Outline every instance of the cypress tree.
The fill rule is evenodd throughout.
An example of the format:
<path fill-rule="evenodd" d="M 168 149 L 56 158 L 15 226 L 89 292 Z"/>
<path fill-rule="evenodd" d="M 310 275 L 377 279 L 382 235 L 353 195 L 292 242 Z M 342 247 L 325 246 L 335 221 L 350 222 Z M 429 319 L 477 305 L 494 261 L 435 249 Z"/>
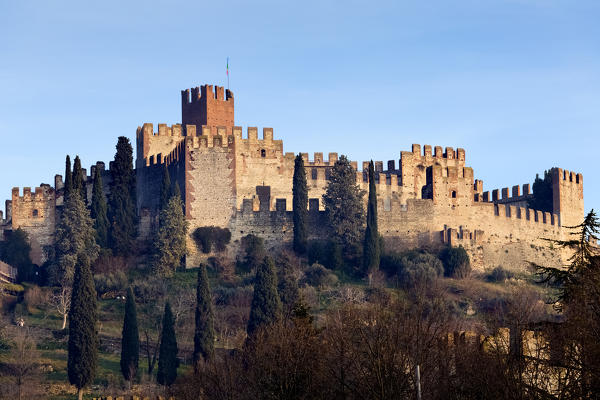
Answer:
<path fill-rule="evenodd" d="M 177 369 L 179 365 L 177 357 L 178 350 L 177 345 L 174 327 L 174 319 L 169 302 L 166 302 L 162 326 L 161 339 L 159 351 L 159 356 L 157 374 L 157 382 L 162 385 L 170 386 L 175 380 L 177 376 Z"/>
<path fill-rule="evenodd" d="M 69 315 L 68 366 L 69 381 L 78 389 L 78 400 L 82 400 L 83 388 L 91 384 L 95 376 L 97 361 L 97 353 L 98 341 L 96 328 L 97 316 L 96 293 L 89 262 L 79 257 L 75 271 Z"/>
<path fill-rule="evenodd" d="M 85 178 L 83 174 L 83 171 L 81 167 L 81 162 L 78 156 L 76 156 L 73 166 L 72 189 L 73 193 L 79 193 L 85 204 L 86 200 L 86 195 Z"/>
<path fill-rule="evenodd" d="M 211 297 L 206 267 L 203 263 L 198 271 L 195 318 L 194 352 L 193 357 L 196 372 L 198 365 L 202 357 L 205 361 L 212 359 L 214 352 L 214 318 Z"/>
<path fill-rule="evenodd" d="M 379 269 L 380 257 L 379 239 L 377 217 L 377 201 L 373 161 L 371 160 L 368 168 L 369 190 L 367 209 L 367 222 L 364 240 L 363 255 L 363 268 L 365 273 L 369 274 Z"/>
<path fill-rule="evenodd" d="M 153 268 L 159 275 L 168 276 L 172 275 L 176 268 L 180 266 L 185 255 L 186 251 L 186 239 L 188 227 L 188 223 L 183 212 L 183 204 L 180 197 L 175 194 L 169 199 L 166 209 L 160 213 L 160 227 L 155 242 L 155 252 L 153 262 Z"/>
<path fill-rule="evenodd" d="M 135 379 L 139 363 L 139 337 L 135 299 L 133 291 L 131 287 L 128 287 L 124 319 L 122 334 L 121 358 L 120 363 L 121 369 L 124 379 L 130 382 Z"/>
<path fill-rule="evenodd" d="M 159 207 L 161 211 L 166 208 L 168 201 L 173 193 L 171 185 L 170 176 L 167 165 L 163 164 L 164 168 L 163 169 L 163 174 L 161 188 Z"/>
<path fill-rule="evenodd" d="M 132 147 L 128 138 L 121 136 L 118 140 L 115 157 L 111 167 L 112 182 L 111 183 L 111 190 L 108 207 L 108 217 L 110 226 L 109 233 L 109 242 L 110 246 L 117 255 L 128 255 L 133 247 L 133 243 L 137 233 L 136 199 L 135 184 L 135 174 L 133 168 L 133 162 Z"/>
<path fill-rule="evenodd" d="M 89 211 L 85 206 L 80 196 L 71 195 L 66 198 L 60 221 L 55 231 L 54 256 L 53 264 L 50 269 L 50 280 L 52 284 L 64 286 L 72 284 L 76 265 L 79 261 L 87 265 L 91 265 L 97 258 L 99 249 L 96 240 L 93 224 Z"/>
<path fill-rule="evenodd" d="M 294 251 L 298 254 L 302 254 L 306 252 L 307 242 L 306 222 L 308 198 L 308 190 L 306 178 L 306 174 L 304 166 L 304 162 L 301 154 L 298 154 L 295 159 L 293 181 L 293 228 L 294 238 L 293 245 Z"/>
<path fill-rule="evenodd" d="M 66 157 L 65 167 L 64 188 L 64 197 L 65 201 L 66 199 L 70 194 L 72 190 L 72 177 L 71 164 L 70 157 L 68 154 Z"/>
<path fill-rule="evenodd" d="M 107 215 L 107 206 L 103 191 L 103 186 L 101 174 L 99 168 L 96 168 L 94 178 L 91 206 L 91 216 L 94 221 L 94 228 L 96 232 L 96 239 L 101 248 L 106 248 L 108 244 L 108 231 L 109 225 Z"/>
<path fill-rule="evenodd" d="M 269 325 L 274 323 L 281 317 L 282 305 L 277 290 L 277 279 L 272 259 L 267 255 L 257 269 L 254 287 L 254 292 L 247 329 L 248 336 L 251 336 L 259 327 Z"/>
<path fill-rule="evenodd" d="M 362 230 L 364 222 L 364 213 L 362 200 L 364 193 L 356 183 L 356 171 L 349 161 L 343 154 L 334 165 L 331 170 L 330 179 L 323 197 L 324 204 L 330 227 L 332 231 L 332 238 L 342 245 L 346 256 L 351 255 L 356 252 L 362 238 Z"/>

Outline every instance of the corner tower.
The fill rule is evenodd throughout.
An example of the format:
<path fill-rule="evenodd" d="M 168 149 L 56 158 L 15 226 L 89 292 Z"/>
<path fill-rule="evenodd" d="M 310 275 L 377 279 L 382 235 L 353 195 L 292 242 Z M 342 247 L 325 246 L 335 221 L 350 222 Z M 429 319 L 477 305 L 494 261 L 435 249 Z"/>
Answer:
<path fill-rule="evenodd" d="M 234 102 L 233 93 L 229 90 L 219 86 L 207 85 L 184 90 L 181 91 L 182 99 L 182 125 L 196 125 L 198 133 L 203 125 L 215 127 L 220 126 L 226 127 L 229 134 L 234 124 Z"/>

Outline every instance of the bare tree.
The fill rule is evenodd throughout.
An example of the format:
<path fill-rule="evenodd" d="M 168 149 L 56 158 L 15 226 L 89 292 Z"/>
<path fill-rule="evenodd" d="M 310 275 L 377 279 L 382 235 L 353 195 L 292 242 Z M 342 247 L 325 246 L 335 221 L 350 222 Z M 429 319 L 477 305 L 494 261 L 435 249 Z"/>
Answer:
<path fill-rule="evenodd" d="M 36 347 L 36 341 L 29 328 L 17 328 L 12 332 L 13 342 L 9 355 L 8 362 L 4 364 L 4 368 L 14 380 L 17 391 L 17 399 L 22 400 L 26 386 L 39 370 L 39 353 Z"/>
<path fill-rule="evenodd" d="M 62 317 L 63 321 L 61 330 L 64 330 L 66 327 L 67 319 L 71 304 L 71 287 L 64 285 L 58 291 L 53 294 L 51 299 L 51 303 L 57 311 Z"/>

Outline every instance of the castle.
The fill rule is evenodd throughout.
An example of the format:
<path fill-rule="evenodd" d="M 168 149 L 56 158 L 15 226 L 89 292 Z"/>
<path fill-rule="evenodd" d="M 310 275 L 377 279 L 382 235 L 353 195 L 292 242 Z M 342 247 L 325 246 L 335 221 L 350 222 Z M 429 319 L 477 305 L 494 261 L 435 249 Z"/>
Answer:
<path fill-rule="evenodd" d="M 252 233 L 264 238 L 268 246 L 277 247 L 292 241 L 292 182 L 295 154 L 290 152 L 284 153 L 282 140 L 274 140 L 273 128 L 263 128 L 261 138 L 256 127 L 248 127 L 245 134 L 234 122 L 234 97 L 231 91 L 218 86 L 206 85 L 181 92 L 182 123 L 169 126 L 159 123 L 157 133 L 150 122 L 136 129 L 137 207 L 140 219 L 140 239 L 149 239 L 156 226 L 161 179 L 165 163 L 181 190 L 187 219 L 190 225 L 187 266 L 197 265 L 205 256 L 199 252 L 190 235 L 200 226 L 216 226 L 229 228 L 232 234 L 229 253 L 233 255 L 243 236 Z M 439 247 L 446 244 L 461 245 L 466 248 L 476 269 L 492 268 L 499 265 L 511 268 L 522 268 L 529 260 L 553 266 L 566 262 L 566 255 L 543 239 L 566 239 L 569 230 L 564 227 L 580 224 L 584 216 L 582 175 L 557 168 L 552 169 L 552 213 L 528 208 L 528 200 L 533 196 L 529 184 L 483 192 L 483 181 L 474 178 L 473 168 L 467 167 L 465 149 L 414 144 L 411 151 L 402 151 L 400 161 L 375 162 L 379 230 L 389 251 L 418 247 Z M 6 216 L 0 215 L 0 238 L 9 231 L 20 227 L 29 233 L 32 246 L 32 259 L 38 264 L 44 261 L 44 246 L 51 244 L 62 205 L 62 176 L 56 175 L 54 187 L 42 185 L 34 190 L 13 188 L 11 200 L 6 201 Z M 338 159 L 338 153 L 329 153 L 327 159 L 317 151 L 312 158 L 303 153 L 309 190 L 309 238 L 322 238 L 326 233 L 323 229 L 324 208 L 322 202 L 331 168 Z M 87 184 L 90 199 L 94 168 L 101 169 L 106 193 L 110 186 L 110 174 L 101 161 L 93 166 Z M 367 162 L 362 162 L 362 171 L 358 170 L 358 163 L 353 161 L 357 185 L 368 191 Z"/>

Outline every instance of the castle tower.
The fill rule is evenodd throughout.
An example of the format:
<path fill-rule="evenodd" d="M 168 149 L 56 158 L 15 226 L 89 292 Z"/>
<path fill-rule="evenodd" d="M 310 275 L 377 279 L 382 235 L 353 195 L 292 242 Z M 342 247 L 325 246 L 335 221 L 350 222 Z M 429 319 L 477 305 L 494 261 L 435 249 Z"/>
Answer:
<path fill-rule="evenodd" d="M 222 87 L 209 85 L 183 90 L 181 91 L 182 97 L 182 125 L 196 125 L 197 132 L 201 132 L 201 127 L 205 125 L 213 127 L 222 126 L 226 127 L 228 132 L 232 132 L 230 128 L 234 126 L 234 101 L 233 94 L 230 90 L 226 90 Z"/>
<path fill-rule="evenodd" d="M 552 183 L 553 203 L 553 214 L 559 214 L 561 226 L 575 226 L 583 222 L 584 216 L 583 183 L 583 175 L 558 168 L 551 168 Z"/>

